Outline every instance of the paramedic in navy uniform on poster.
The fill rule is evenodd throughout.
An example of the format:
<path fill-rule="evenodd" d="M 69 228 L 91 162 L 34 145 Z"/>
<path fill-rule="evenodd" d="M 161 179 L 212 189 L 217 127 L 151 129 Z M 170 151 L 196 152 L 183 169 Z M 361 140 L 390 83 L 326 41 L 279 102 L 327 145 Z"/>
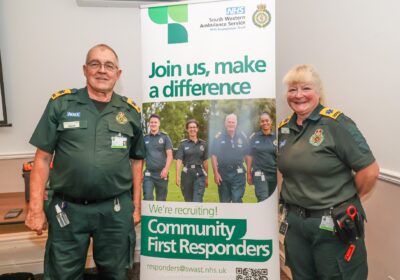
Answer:
<path fill-rule="evenodd" d="M 237 116 L 234 114 L 228 114 L 225 119 L 225 131 L 216 134 L 211 147 L 211 157 L 214 174 L 214 181 L 218 186 L 218 190 L 220 202 L 226 202 L 241 203 L 245 191 L 246 181 L 246 171 L 243 164 L 244 160 L 248 160 L 249 147 L 246 135 L 242 132 L 237 132 Z"/>
<path fill-rule="evenodd" d="M 203 140 L 198 138 L 199 123 L 196 120 L 192 119 L 186 122 L 186 129 L 188 134 L 188 138 L 181 141 L 180 145 L 176 154 L 176 185 L 181 188 L 184 198 L 186 202 L 203 202 L 204 191 L 208 184 L 208 179 L 207 175 L 208 171 L 208 154 L 207 143 Z"/>
<path fill-rule="evenodd" d="M 150 133 L 145 136 L 144 139 L 146 151 L 146 169 L 144 173 L 143 190 L 143 200 L 154 200 L 154 191 L 156 201 L 166 201 L 168 190 L 168 172 L 173 159 L 173 146 L 170 137 L 165 133 L 160 131 L 160 115 L 152 114 L 149 119 Z"/>
<path fill-rule="evenodd" d="M 259 119 L 261 130 L 252 134 L 250 137 L 250 151 L 249 162 L 247 173 L 247 179 L 249 186 L 254 184 L 256 197 L 258 202 L 265 200 L 273 193 L 276 188 L 277 183 L 276 166 L 276 149 L 277 149 L 275 132 L 274 134 L 271 130 L 273 121 L 269 113 L 264 112 L 260 115 Z"/>

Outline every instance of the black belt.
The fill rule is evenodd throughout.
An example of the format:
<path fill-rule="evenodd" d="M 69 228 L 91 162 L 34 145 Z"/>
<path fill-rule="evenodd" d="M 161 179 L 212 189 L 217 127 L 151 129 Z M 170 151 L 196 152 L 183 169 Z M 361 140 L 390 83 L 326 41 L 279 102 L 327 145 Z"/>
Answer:
<path fill-rule="evenodd" d="M 287 204 L 288 210 L 296 214 L 301 217 L 306 218 L 320 218 L 324 216 L 330 215 L 331 210 L 330 208 L 322 209 L 308 209 L 295 205 L 291 204 Z"/>
<path fill-rule="evenodd" d="M 72 197 L 60 192 L 55 192 L 54 195 L 64 201 L 76 204 L 86 205 L 90 204 L 99 203 L 109 200 L 114 199 L 114 197 L 110 198 L 102 199 L 94 199 L 76 198 Z"/>
<path fill-rule="evenodd" d="M 202 168 L 202 165 L 190 164 L 186 164 L 185 167 L 190 169 L 201 168 Z"/>
<path fill-rule="evenodd" d="M 240 164 L 225 165 L 219 165 L 219 168 L 227 170 L 225 169 L 233 169 L 242 168 L 242 163 L 238 163 Z"/>
<path fill-rule="evenodd" d="M 320 218 L 324 216 L 330 216 L 331 214 L 332 209 L 341 205 L 344 203 L 351 202 L 356 200 L 358 196 L 354 194 L 354 196 L 332 207 L 323 209 L 307 209 L 297 205 L 291 204 L 286 204 L 288 210 L 293 212 L 299 216 L 305 218 Z"/>

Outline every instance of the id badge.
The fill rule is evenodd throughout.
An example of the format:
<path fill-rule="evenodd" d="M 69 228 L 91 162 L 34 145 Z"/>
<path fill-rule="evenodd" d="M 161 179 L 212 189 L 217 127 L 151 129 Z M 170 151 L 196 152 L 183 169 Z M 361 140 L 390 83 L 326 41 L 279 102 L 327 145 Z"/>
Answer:
<path fill-rule="evenodd" d="M 119 135 L 111 137 L 112 145 L 111 143 L 111 148 L 127 149 L 127 138 L 119 134 Z"/>
<path fill-rule="evenodd" d="M 58 222 L 60 227 L 62 228 L 68 225 L 69 225 L 70 222 L 67 216 L 67 215 L 61 208 L 57 203 L 55 206 L 56 214 L 56 218 Z"/>
<path fill-rule="evenodd" d="M 237 171 L 238 175 L 239 174 L 243 173 L 243 168 L 238 168 Z"/>
<path fill-rule="evenodd" d="M 257 177 L 261 176 L 262 172 L 261 174 L 261 171 L 255 171 L 254 174 L 254 176 L 258 176 Z"/>
<path fill-rule="evenodd" d="M 261 180 L 263 183 L 266 179 L 264 174 L 262 174 L 261 176 Z"/>
<path fill-rule="evenodd" d="M 145 176 L 151 176 L 151 173 L 148 171 L 146 171 L 145 174 Z"/>
<path fill-rule="evenodd" d="M 288 222 L 286 221 L 282 221 L 280 224 L 279 229 L 279 233 L 283 235 L 284 236 L 286 235 L 288 227 Z"/>
<path fill-rule="evenodd" d="M 334 224 L 333 220 L 331 216 L 323 216 L 321 219 L 321 223 L 319 227 L 320 229 L 334 232 Z"/>

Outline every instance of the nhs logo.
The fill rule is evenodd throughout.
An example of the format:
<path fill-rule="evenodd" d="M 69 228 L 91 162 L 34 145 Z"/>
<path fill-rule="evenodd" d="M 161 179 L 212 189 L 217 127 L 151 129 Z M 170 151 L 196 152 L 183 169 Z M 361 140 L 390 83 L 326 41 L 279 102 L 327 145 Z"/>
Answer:
<path fill-rule="evenodd" d="M 245 13 L 245 6 L 239 6 L 235 7 L 230 7 L 226 8 L 226 15 L 230 15 L 243 14 Z"/>
<path fill-rule="evenodd" d="M 67 117 L 80 117 L 81 113 L 82 112 L 67 112 Z"/>

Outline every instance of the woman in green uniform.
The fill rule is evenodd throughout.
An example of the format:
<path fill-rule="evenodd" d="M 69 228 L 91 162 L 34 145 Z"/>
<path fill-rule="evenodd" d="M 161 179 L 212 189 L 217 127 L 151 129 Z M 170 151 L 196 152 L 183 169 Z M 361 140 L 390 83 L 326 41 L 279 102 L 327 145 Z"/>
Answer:
<path fill-rule="evenodd" d="M 176 155 L 176 183 L 178 187 L 181 187 L 182 193 L 186 202 L 203 202 L 203 199 L 205 188 L 208 184 L 207 178 L 208 166 L 208 154 L 207 143 L 203 140 L 198 138 L 198 122 L 193 119 L 186 122 L 186 129 L 188 134 L 188 138 L 181 141 L 181 142 Z"/>
<path fill-rule="evenodd" d="M 271 117 L 268 113 L 264 112 L 260 115 L 259 119 L 261 130 L 255 133 L 250 136 L 250 143 L 251 149 L 248 163 L 247 178 L 248 185 L 253 185 L 254 183 L 256 197 L 258 202 L 265 200 L 273 193 L 277 185 L 276 170 L 276 136 L 271 130 L 273 121 Z"/>
<path fill-rule="evenodd" d="M 291 69 L 286 75 L 283 80 L 287 88 L 286 96 L 289 107 L 295 112 L 278 126 L 278 136 L 279 140 L 277 164 L 283 178 L 281 196 L 285 206 L 282 219 L 281 232 L 285 237 L 286 261 L 291 270 L 294 280 L 305 279 L 351 279 L 362 280 L 367 279 L 368 271 L 366 252 L 363 235 L 359 229 L 363 226 L 365 215 L 359 199 L 369 193 L 373 188 L 379 172 L 379 168 L 364 138 L 353 121 L 338 110 L 328 108 L 324 106 L 324 95 L 322 83 L 315 69 L 309 65 L 299 65 Z M 349 243 L 343 242 L 335 232 L 339 232 L 334 225 L 335 221 L 331 214 L 344 207 L 349 215 L 359 219 L 346 219 L 353 228 L 346 233 L 358 236 Z"/>

